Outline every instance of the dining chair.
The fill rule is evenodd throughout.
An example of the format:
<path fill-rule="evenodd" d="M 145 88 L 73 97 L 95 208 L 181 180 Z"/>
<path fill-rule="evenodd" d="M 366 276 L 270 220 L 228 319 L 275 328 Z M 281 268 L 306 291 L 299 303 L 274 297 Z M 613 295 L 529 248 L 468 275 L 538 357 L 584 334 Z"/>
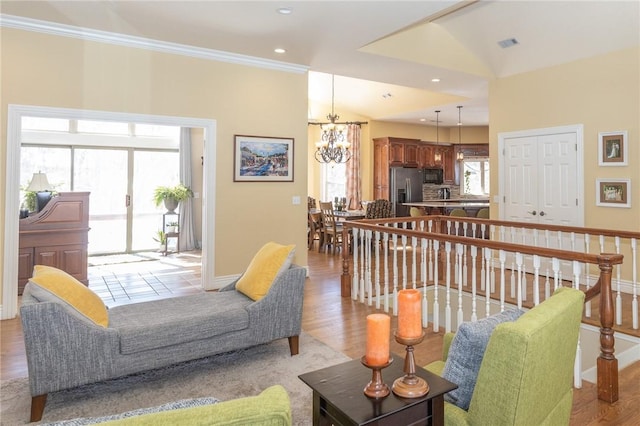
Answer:
<path fill-rule="evenodd" d="M 342 234 L 343 228 L 342 224 L 337 221 L 334 214 L 332 202 L 325 202 L 319 201 L 322 226 L 321 231 L 321 244 L 318 251 L 323 251 L 326 246 L 331 246 L 331 252 L 335 254 L 335 249 L 342 244 Z"/>
<path fill-rule="evenodd" d="M 383 199 L 377 199 L 372 202 L 367 204 L 367 207 L 365 215 L 365 219 L 373 219 L 386 218 L 391 217 L 391 204 L 389 200 Z"/>
<path fill-rule="evenodd" d="M 319 250 L 323 243 L 322 226 L 321 212 L 309 211 L 308 214 L 308 248 L 312 249 L 314 245 L 316 240 L 319 242 Z"/>

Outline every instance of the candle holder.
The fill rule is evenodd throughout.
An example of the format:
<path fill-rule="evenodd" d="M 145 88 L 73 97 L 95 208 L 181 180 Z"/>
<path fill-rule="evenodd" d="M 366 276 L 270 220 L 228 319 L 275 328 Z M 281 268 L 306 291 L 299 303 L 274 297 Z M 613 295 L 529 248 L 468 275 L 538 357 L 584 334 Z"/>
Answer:
<path fill-rule="evenodd" d="M 399 343 L 406 346 L 406 354 L 404 366 L 405 375 L 395 380 L 392 386 L 393 394 L 406 398 L 417 398 L 426 395 L 429 391 L 429 386 L 423 378 L 416 376 L 416 369 L 413 346 L 422 342 L 425 336 L 424 330 L 420 336 L 413 338 L 406 338 L 398 335 L 396 330 L 394 334 L 395 340 Z"/>
<path fill-rule="evenodd" d="M 374 398 L 383 398 L 389 395 L 390 391 L 389 387 L 382 380 L 382 369 L 386 368 L 393 362 L 393 358 L 391 356 L 388 362 L 383 365 L 370 365 L 366 362 L 366 358 L 364 355 L 361 359 L 361 363 L 366 367 L 372 369 L 372 378 L 371 380 L 364 389 L 364 394 L 369 397 Z"/>

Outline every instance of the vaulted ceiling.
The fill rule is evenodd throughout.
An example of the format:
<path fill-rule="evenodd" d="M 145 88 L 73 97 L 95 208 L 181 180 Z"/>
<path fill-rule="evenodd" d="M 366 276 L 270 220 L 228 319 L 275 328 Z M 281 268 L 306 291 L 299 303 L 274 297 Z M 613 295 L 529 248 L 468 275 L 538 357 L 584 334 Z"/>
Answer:
<path fill-rule="evenodd" d="M 436 109 L 443 110 L 439 117 L 443 125 L 455 125 L 458 119 L 457 105 L 464 106 L 463 125 L 488 124 L 488 84 L 491 80 L 628 48 L 640 46 L 640 2 L 635 1 L 324 1 L 27 1 L 2 0 L 0 13 L 86 28 L 235 53 L 309 67 L 309 103 L 329 105 L 331 101 L 331 74 L 335 75 L 335 112 L 345 109 L 373 119 L 403 122 L 433 124 Z M 503 48 L 498 42 L 515 40 L 514 46 Z M 286 49 L 285 53 L 274 53 L 276 47 Z M 330 111 L 318 111 L 318 119 Z M 279 13 L 285 7 L 290 13 Z"/>

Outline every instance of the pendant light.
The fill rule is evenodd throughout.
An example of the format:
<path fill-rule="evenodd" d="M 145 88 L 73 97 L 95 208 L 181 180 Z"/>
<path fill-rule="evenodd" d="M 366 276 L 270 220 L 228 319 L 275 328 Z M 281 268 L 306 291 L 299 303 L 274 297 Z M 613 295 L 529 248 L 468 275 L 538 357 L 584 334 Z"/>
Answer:
<path fill-rule="evenodd" d="M 442 159 L 442 154 L 439 149 L 439 116 L 440 110 L 436 110 L 436 145 L 437 145 L 435 154 L 434 155 L 434 161 L 437 163 L 441 163 Z"/>
<path fill-rule="evenodd" d="M 458 139 L 459 146 L 461 143 L 461 129 L 462 125 L 461 118 L 461 112 L 462 106 L 458 106 L 457 105 L 459 118 L 458 123 L 458 133 L 459 135 Z M 464 159 L 464 155 L 462 151 L 460 145 L 457 153 L 457 157 L 456 157 L 458 161 L 463 161 Z"/>

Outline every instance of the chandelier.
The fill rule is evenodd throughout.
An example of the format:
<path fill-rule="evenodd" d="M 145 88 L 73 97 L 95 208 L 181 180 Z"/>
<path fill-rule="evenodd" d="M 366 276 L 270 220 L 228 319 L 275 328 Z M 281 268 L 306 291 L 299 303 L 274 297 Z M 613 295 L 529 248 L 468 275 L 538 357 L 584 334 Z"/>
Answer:
<path fill-rule="evenodd" d="M 351 145 L 347 139 L 346 134 L 346 125 L 353 124 L 359 125 L 368 123 L 364 122 L 339 122 L 339 115 L 335 114 L 334 107 L 334 77 L 332 74 L 332 100 L 331 113 L 326 116 L 328 122 L 309 122 L 308 125 L 320 125 L 322 130 L 321 141 L 316 143 L 315 159 L 321 163 L 344 163 L 350 160 L 352 155 L 349 149 Z"/>
<path fill-rule="evenodd" d="M 436 110 L 436 147 L 437 145 L 436 151 L 434 155 L 434 160 L 437 164 L 442 162 L 442 154 L 439 149 L 439 116 L 440 110 Z"/>

